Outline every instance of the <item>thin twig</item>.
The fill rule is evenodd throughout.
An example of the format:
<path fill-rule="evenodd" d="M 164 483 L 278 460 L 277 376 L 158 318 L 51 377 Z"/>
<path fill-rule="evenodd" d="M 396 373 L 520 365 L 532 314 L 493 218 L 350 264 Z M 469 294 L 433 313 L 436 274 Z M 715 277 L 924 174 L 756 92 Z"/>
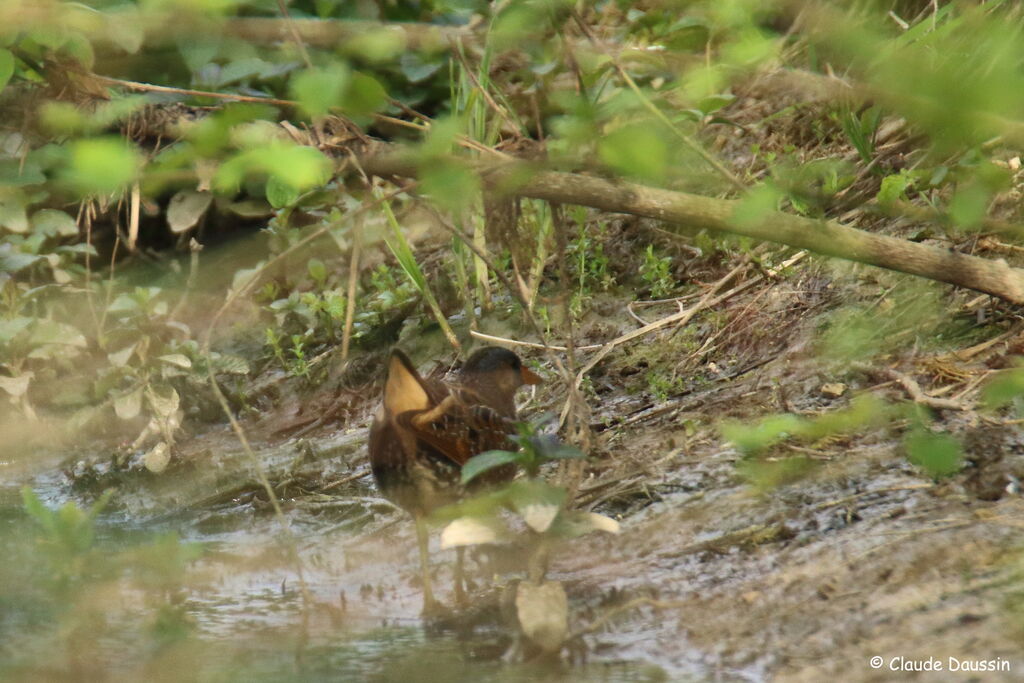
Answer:
<path fill-rule="evenodd" d="M 536 344 L 538 343 L 521 341 L 482 333 L 475 330 L 471 330 L 470 335 L 481 340 L 516 346 L 520 346 L 542 350 L 547 349 L 564 352 L 569 350 L 564 346 Z M 603 344 L 594 344 L 596 345 L 579 346 L 573 347 L 577 350 L 594 350 L 602 348 Z"/>
<path fill-rule="evenodd" d="M 320 491 L 323 492 L 361 479 L 371 474 L 371 470 L 367 469 L 368 470 L 361 471 L 348 476 L 321 487 Z"/>
<path fill-rule="evenodd" d="M 348 356 L 353 326 L 356 301 L 356 289 L 358 281 L 358 275 L 361 240 L 361 234 L 362 214 L 354 219 L 352 231 L 352 249 L 348 282 L 346 308 L 342 344 L 342 360 L 346 360 Z"/>
<path fill-rule="evenodd" d="M 969 406 L 960 400 L 938 398 L 927 395 L 913 378 L 892 368 L 882 368 L 883 372 L 901 385 L 904 389 L 916 403 L 937 409 L 962 410 L 969 410 Z"/>

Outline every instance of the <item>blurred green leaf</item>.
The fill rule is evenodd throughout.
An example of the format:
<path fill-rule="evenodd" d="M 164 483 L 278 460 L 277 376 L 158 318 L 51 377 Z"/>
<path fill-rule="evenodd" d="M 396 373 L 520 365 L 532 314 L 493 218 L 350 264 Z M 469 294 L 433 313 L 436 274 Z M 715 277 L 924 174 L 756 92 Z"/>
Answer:
<path fill-rule="evenodd" d="M 8 319 L 4 319 L 0 318 L 0 343 L 7 343 L 11 341 L 20 333 L 27 329 L 33 321 L 33 318 L 21 316 Z"/>
<path fill-rule="evenodd" d="M 798 456 L 769 461 L 763 461 L 751 458 L 744 460 L 737 464 L 737 471 L 748 483 L 760 492 L 764 493 L 785 485 L 798 481 L 808 475 L 814 467 L 814 462 L 805 456 Z"/>
<path fill-rule="evenodd" d="M 1024 369 L 1013 369 L 999 372 L 987 383 L 982 392 L 983 402 L 987 408 L 994 409 L 1008 404 L 1018 397 L 1024 394 Z"/>
<path fill-rule="evenodd" d="M 298 190 L 290 184 L 284 181 L 278 175 L 272 175 L 267 181 L 265 193 L 267 200 L 272 207 L 280 209 L 293 205 L 299 198 L 300 194 Z"/>
<path fill-rule="evenodd" d="M 495 468 L 510 464 L 518 463 L 521 458 L 520 454 L 514 452 L 498 450 L 494 450 L 481 453 L 469 459 L 463 466 L 461 472 L 461 483 L 467 484 L 478 476 Z"/>
<path fill-rule="evenodd" d="M 400 33 L 389 28 L 383 28 L 379 30 L 373 30 L 361 35 L 354 36 L 343 45 L 344 54 L 356 57 L 367 62 L 381 62 L 390 61 L 401 54 L 403 63 L 407 55 L 417 55 L 417 52 L 405 50 L 405 40 Z"/>
<path fill-rule="evenodd" d="M 141 157 L 135 148 L 120 138 L 109 137 L 77 140 L 70 143 L 71 156 L 70 165 L 65 174 L 65 178 L 80 195 L 105 195 L 118 192 L 135 179 L 141 166 Z"/>
<path fill-rule="evenodd" d="M 387 105 L 388 98 L 386 90 L 375 78 L 361 72 L 354 72 L 345 94 L 342 108 L 346 114 L 357 119 L 368 116 L 383 109 Z"/>
<path fill-rule="evenodd" d="M 904 198 L 907 190 L 914 184 L 914 178 L 908 171 L 904 170 L 897 174 L 891 174 L 886 176 L 882 179 L 880 188 L 876 196 L 876 200 L 881 204 L 890 204 Z"/>
<path fill-rule="evenodd" d="M 437 56 L 426 60 L 419 52 L 407 51 L 402 53 L 400 61 L 400 67 L 403 74 L 411 83 L 418 83 L 426 80 L 438 72 L 447 62 L 447 58 L 442 56 Z"/>
<path fill-rule="evenodd" d="M 329 180 L 333 168 L 331 162 L 318 150 L 312 147 L 302 146 L 275 141 L 257 148 L 247 150 L 231 158 L 220 166 L 214 178 L 214 184 L 221 192 L 234 192 L 249 174 L 265 175 L 299 193 L 324 184 Z M 274 191 L 278 200 L 286 199 L 284 187 L 276 187 Z"/>
<path fill-rule="evenodd" d="M 332 107 L 341 105 L 352 75 L 350 69 L 344 64 L 336 63 L 327 68 L 313 68 L 294 75 L 290 83 L 291 98 L 298 101 L 300 107 L 309 117 L 320 117 L 326 115 Z"/>
<path fill-rule="evenodd" d="M 0 272 L 5 273 L 16 273 L 42 260 L 46 260 L 44 256 L 27 254 L 15 251 L 4 250 L 0 250 Z"/>
<path fill-rule="evenodd" d="M 921 467 L 930 476 L 934 478 L 942 478 L 956 473 L 963 467 L 963 456 L 962 449 L 958 441 L 950 435 L 942 433 L 934 433 L 922 428 L 911 430 L 903 441 L 911 462 Z"/>
<path fill-rule="evenodd" d="M 429 161 L 436 157 L 450 154 L 459 134 L 463 132 L 464 126 L 457 118 L 450 117 L 436 119 L 432 124 L 424 142 L 420 145 L 419 149 L 423 162 Z"/>
<path fill-rule="evenodd" d="M 0 194 L 0 227 L 4 228 L 11 232 L 18 233 L 28 232 L 29 222 L 25 206 L 25 199 L 20 191 L 16 190 Z"/>
<path fill-rule="evenodd" d="M 36 345 L 53 344 L 84 348 L 87 344 L 85 336 L 76 328 L 71 325 L 52 320 L 42 319 L 37 321 L 29 340 L 31 344 Z"/>
<path fill-rule="evenodd" d="M 7 85 L 14 72 L 15 62 L 13 54 L 7 48 L 0 48 L 0 91 L 2 91 Z"/>
<path fill-rule="evenodd" d="M 526 479 L 512 482 L 507 488 L 507 497 L 511 506 L 533 530 L 542 533 L 548 530 L 562 509 L 568 492 L 563 488 L 549 484 L 539 479 Z"/>
<path fill-rule="evenodd" d="M 136 418 L 141 412 L 143 393 L 143 387 L 140 386 L 134 390 L 115 397 L 113 401 L 113 406 L 116 416 L 123 420 L 130 420 Z"/>
<path fill-rule="evenodd" d="M 804 427 L 804 421 L 800 418 L 789 413 L 763 418 L 753 425 L 736 422 L 724 422 L 721 427 L 723 438 L 730 442 L 740 451 L 744 453 L 753 453 L 770 446 L 793 435 L 801 433 Z"/>
<path fill-rule="evenodd" d="M 307 271 L 312 279 L 322 287 L 327 277 L 327 270 L 325 264 L 320 259 L 312 258 L 307 263 Z"/>
<path fill-rule="evenodd" d="M 599 155 L 603 162 L 625 175 L 656 183 L 664 180 L 669 158 L 664 134 L 656 126 L 649 124 L 633 124 L 616 129 L 602 138 L 598 144 Z"/>
<path fill-rule="evenodd" d="M 77 236 L 79 231 L 75 219 L 65 212 L 51 209 L 41 209 L 33 214 L 31 221 L 33 230 L 48 236 Z"/>
<path fill-rule="evenodd" d="M 981 222 L 985 218 L 991 198 L 991 192 L 979 183 L 969 183 L 958 187 L 949 204 L 949 214 L 956 225 L 963 229 L 971 229 L 977 227 Z"/>
<path fill-rule="evenodd" d="M 738 201 L 729 222 L 739 227 L 750 227 L 758 225 L 767 216 L 777 212 L 779 203 L 784 195 L 776 188 L 768 184 L 762 184 L 755 187 Z"/>
<path fill-rule="evenodd" d="M 480 180 L 476 173 L 458 162 L 446 160 L 436 160 L 435 162 L 421 166 L 420 173 L 420 188 L 440 206 L 446 210 L 457 214 L 475 202 L 480 192 Z"/>

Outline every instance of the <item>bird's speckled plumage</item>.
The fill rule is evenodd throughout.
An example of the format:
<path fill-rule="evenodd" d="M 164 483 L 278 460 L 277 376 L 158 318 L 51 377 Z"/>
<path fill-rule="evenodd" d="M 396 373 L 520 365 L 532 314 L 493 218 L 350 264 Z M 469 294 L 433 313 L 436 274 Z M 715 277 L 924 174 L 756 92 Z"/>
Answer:
<path fill-rule="evenodd" d="M 460 371 L 456 382 L 450 384 L 421 378 L 403 352 L 394 350 L 390 359 L 384 400 L 374 419 L 369 438 L 370 459 L 374 476 L 383 494 L 413 514 L 426 514 L 437 507 L 457 500 L 465 493 L 459 482 L 462 466 L 473 456 L 488 450 L 510 448 L 508 435 L 513 432 L 516 413 L 514 398 L 516 390 L 525 383 L 536 383 L 540 379 L 525 367 L 514 353 L 497 347 L 486 347 L 473 354 Z M 481 485 L 498 483 L 511 477 L 515 470 L 509 467 L 494 470 L 481 477 Z"/>

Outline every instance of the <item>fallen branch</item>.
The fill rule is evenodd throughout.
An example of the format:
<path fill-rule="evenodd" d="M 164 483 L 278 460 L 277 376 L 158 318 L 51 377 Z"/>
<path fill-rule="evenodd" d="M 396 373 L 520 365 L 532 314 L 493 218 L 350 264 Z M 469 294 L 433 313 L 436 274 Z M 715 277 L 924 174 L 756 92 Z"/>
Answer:
<path fill-rule="evenodd" d="M 526 162 L 480 163 L 474 166 L 488 185 L 513 195 L 560 203 L 581 205 L 615 213 L 624 213 L 656 219 L 689 228 L 704 228 L 784 244 L 822 254 L 918 276 L 986 293 L 1011 302 L 1024 303 L 1024 271 L 1012 267 L 1002 260 L 993 261 L 933 246 L 844 226 L 834 221 L 810 219 L 777 211 L 762 211 L 759 216 L 739 218 L 745 201 L 720 199 L 580 174 L 541 170 Z M 360 163 L 368 173 L 388 177 L 415 177 L 419 170 L 416 159 L 382 144 L 363 156 Z"/>

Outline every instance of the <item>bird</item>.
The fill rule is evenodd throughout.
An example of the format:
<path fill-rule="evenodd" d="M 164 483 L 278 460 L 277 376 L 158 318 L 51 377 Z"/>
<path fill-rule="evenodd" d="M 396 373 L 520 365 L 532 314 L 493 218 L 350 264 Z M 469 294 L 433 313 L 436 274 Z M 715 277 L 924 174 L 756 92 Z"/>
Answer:
<path fill-rule="evenodd" d="M 429 571 L 427 516 L 436 508 L 455 502 L 481 487 L 494 486 L 510 480 L 516 475 L 514 466 L 508 465 L 492 469 L 474 480 L 468 487 L 461 484 L 461 469 L 470 458 L 488 450 L 509 450 L 517 416 L 515 394 L 521 386 L 541 383 L 541 378 L 523 364 L 515 353 L 500 347 L 486 346 L 469 355 L 454 381 L 446 382 L 421 377 L 406 354 L 397 348 L 391 350 L 381 405 L 376 412 L 369 433 L 368 451 L 373 477 L 382 494 L 413 517 L 416 526 L 424 599 L 423 614 L 429 614 L 440 609 L 433 595 Z M 455 576 L 455 598 L 461 602 L 464 598 L 462 583 L 462 548 L 458 548 Z"/>

